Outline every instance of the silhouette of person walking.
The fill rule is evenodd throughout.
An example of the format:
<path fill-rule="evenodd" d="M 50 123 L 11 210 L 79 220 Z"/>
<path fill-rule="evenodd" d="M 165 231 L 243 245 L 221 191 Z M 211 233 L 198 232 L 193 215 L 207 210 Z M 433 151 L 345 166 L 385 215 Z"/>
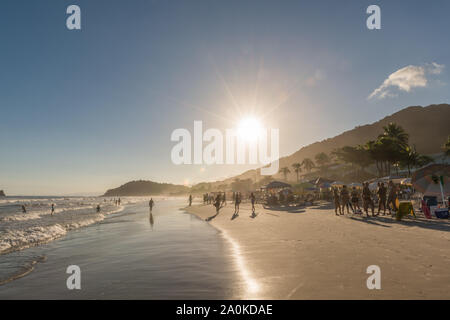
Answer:
<path fill-rule="evenodd" d="M 252 207 L 252 216 L 255 216 L 255 203 L 256 199 L 254 193 L 252 192 L 250 196 L 251 203 Z"/>
<path fill-rule="evenodd" d="M 238 191 L 235 195 L 235 211 L 234 215 L 237 216 L 239 215 L 239 208 L 241 200 L 241 193 L 239 192 Z"/>
<path fill-rule="evenodd" d="M 149 202 L 149 207 L 151 212 L 154 205 L 154 202 L 152 198 L 151 198 Z"/>

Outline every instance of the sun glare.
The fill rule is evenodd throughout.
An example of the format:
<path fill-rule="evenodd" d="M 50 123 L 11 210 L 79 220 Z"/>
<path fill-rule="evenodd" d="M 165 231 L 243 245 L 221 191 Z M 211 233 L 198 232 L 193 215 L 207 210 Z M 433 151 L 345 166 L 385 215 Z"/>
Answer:
<path fill-rule="evenodd" d="M 239 137 L 245 140 L 246 141 L 252 142 L 258 139 L 262 131 L 262 127 L 260 121 L 257 119 L 252 117 L 248 117 L 243 119 L 239 122 L 237 129 Z"/>

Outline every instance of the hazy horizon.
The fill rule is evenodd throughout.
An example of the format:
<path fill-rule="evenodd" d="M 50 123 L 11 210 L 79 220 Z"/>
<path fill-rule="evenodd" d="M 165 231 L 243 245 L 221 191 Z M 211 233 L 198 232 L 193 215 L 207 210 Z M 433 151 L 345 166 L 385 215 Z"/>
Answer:
<path fill-rule="evenodd" d="M 8 195 L 42 195 L 99 194 L 132 180 L 143 180 L 190 185 L 203 181 L 221 180 L 261 165 L 173 165 L 169 154 L 175 143 L 170 140 L 171 132 L 178 128 L 192 129 L 195 120 L 202 120 L 205 128 L 227 129 L 235 126 L 243 116 L 259 117 L 264 128 L 280 128 L 280 156 L 284 157 L 311 143 L 335 136 L 356 126 L 372 123 L 409 106 L 450 103 L 449 79 L 450 45 L 442 31 L 450 28 L 447 15 L 450 5 L 448 1 L 436 1 L 432 6 L 420 1 L 376 2 L 381 8 L 382 30 L 368 30 L 366 24 L 368 1 L 306 3 L 297 1 L 197 1 L 193 2 L 143 1 L 77 1 L 82 13 L 82 30 L 70 31 L 65 27 L 66 9 L 73 2 L 48 0 L 38 2 L 6 0 L 0 13 L 1 35 L 4 45 L 0 61 L 2 68 L 0 106 L 2 113 L 0 120 L 0 188 Z"/>

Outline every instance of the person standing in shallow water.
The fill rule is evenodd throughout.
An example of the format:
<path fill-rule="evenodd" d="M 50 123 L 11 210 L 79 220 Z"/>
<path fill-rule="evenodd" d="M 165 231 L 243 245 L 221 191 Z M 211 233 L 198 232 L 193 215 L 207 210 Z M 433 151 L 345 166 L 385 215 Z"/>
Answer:
<path fill-rule="evenodd" d="M 55 211 L 55 207 L 54 203 L 52 203 L 51 208 L 51 213 L 52 217 Z"/>
<path fill-rule="evenodd" d="M 192 195 L 189 195 L 189 206 L 193 205 L 192 204 Z"/>
<path fill-rule="evenodd" d="M 96 209 L 97 213 L 99 213 L 101 210 L 100 204 L 99 206 L 98 204 Z"/>
<path fill-rule="evenodd" d="M 27 212 L 26 209 L 25 205 L 22 205 L 22 212 L 25 213 Z"/>
<path fill-rule="evenodd" d="M 152 198 L 149 200 L 149 206 L 151 212 L 154 205 L 154 202 Z"/>

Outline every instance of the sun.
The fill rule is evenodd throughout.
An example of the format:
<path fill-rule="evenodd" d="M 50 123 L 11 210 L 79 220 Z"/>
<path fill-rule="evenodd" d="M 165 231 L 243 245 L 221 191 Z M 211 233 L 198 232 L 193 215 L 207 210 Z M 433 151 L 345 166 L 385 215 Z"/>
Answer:
<path fill-rule="evenodd" d="M 260 136 L 262 131 L 262 126 L 260 122 L 257 118 L 251 117 L 246 117 L 241 120 L 238 124 L 237 128 L 238 136 L 244 140 L 248 142 L 253 142 L 257 140 Z"/>

